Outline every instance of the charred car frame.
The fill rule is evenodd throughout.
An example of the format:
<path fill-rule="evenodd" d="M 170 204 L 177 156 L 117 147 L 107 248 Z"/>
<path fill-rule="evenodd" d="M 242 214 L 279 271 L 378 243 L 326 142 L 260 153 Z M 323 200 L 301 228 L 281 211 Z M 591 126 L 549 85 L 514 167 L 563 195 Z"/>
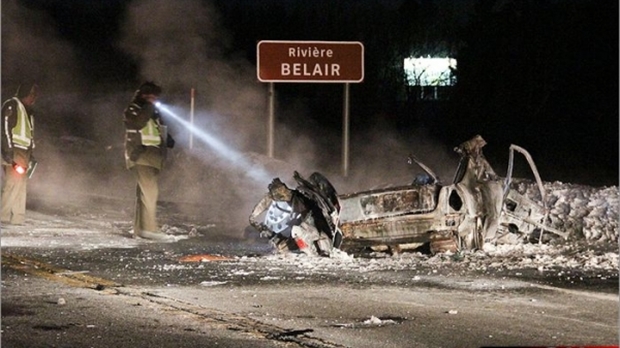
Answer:
<path fill-rule="evenodd" d="M 566 238 L 567 234 L 548 225 L 548 209 L 546 203 L 546 194 L 536 166 L 529 153 L 517 145 L 510 145 L 507 174 L 505 178 L 498 177 L 481 152 L 486 142 L 478 135 L 454 148 L 461 157 L 452 184 L 442 185 L 433 171 L 412 155 L 409 160 L 416 163 L 426 172 L 426 176 L 416 178 L 412 184 L 381 189 L 338 195 L 327 179 L 316 173 L 312 175 L 320 181 L 311 187 L 302 185 L 304 190 L 312 189 L 320 191 L 314 197 L 329 197 L 331 211 L 325 213 L 336 224 L 334 235 L 343 237 L 333 241 L 333 246 L 347 251 L 370 247 L 386 247 L 393 251 L 412 246 L 429 245 L 432 253 L 483 248 L 484 243 L 501 243 L 536 238 L 541 242 L 544 231 Z M 534 201 L 511 187 L 514 156 L 515 151 L 522 154 L 526 159 L 534 175 L 539 192 L 540 201 Z M 320 192 L 328 187 L 330 192 Z"/>

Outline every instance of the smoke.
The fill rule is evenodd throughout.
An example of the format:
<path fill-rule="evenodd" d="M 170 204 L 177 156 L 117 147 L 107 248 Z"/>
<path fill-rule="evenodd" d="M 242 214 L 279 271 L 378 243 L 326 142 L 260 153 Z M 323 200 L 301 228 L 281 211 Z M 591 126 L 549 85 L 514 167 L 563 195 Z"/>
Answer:
<path fill-rule="evenodd" d="M 154 79 L 168 88 L 187 88 L 187 86 L 205 86 L 205 81 L 211 72 L 209 68 L 209 61 L 218 57 L 221 51 L 226 45 L 224 40 L 217 40 L 223 36 L 218 30 L 217 15 L 206 6 L 197 1 L 177 1 L 173 2 L 160 0 L 143 0 L 132 2 L 127 9 L 126 19 L 122 26 L 122 38 L 118 46 L 137 59 L 140 69 L 140 73 L 144 79 Z"/>
<path fill-rule="evenodd" d="M 266 86 L 257 81 L 255 66 L 242 58 L 230 48 L 229 34 L 221 26 L 217 11 L 204 1 L 138 0 L 128 6 L 119 46 L 138 62 L 141 80 L 152 80 L 162 85 L 164 90 L 162 98 L 167 104 L 175 104 L 178 116 L 189 120 L 190 89 L 195 88 L 195 116 L 192 126 L 181 120 L 167 119 L 171 132 L 179 144 L 178 149 L 172 149 L 172 161 L 162 175 L 162 194 L 186 200 L 190 197 L 200 202 L 214 215 L 221 217 L 225 211 L 227 220 L 247 224 L 247 217 L 252 207 L 265 192 L 266 185 L 273 176 L 284 175 L 274 168 L 269 172 L 249 154 L 266 152 L 267 93 Z M 188 139 L 193 134 L 194 149 L 188 150 Z M 202 188 L 198 191 L 195 186 L 198 181 Z"/>
<path fill-rule="evenodd" d="M 160 200 L 202 204 L 203 217 L 219 221 L 226 220 L 233 225 L 245 225 L 250 210 L 265 192 L 271 178 L 279 177 L 290 186 L 296 185 L 292 178 L 294 169 L 308 177 L 314 170 L 324 173 L 341 193 L 394 184 L 408 184 L 419 171 L 406 164 L 407 154 L 413 153 L 446 179 L 434 164 L 456 163 L 449 151 L 427 141 L 423 134 L 404 137 L 378 123 L 369 133 L 361 134 L 353 128 L 351 132 L 349 177 L 342 177 L 342 135 L 340 129 L 329 129 L 317 122 L 303 99 L 279 103 L 276 92 L 275 159 L 265 156 L 267 145 L 267 85 L 256 81 L 256 66 L 231 47 L 231 36 L 222 26 L 218 12 L 205 1 L 137 0 L 127 4 L 114 48 L 127 55 L 137 69 L 137 84 L 128 74 L 108 79 L 105 84 L 99 84 L 89 69 L 98 65 L 84 62 L 84 51 L 92 47 L 74 46 L 57 32 L 59 25 L 46 13 L 33 7 L 20 7 L 17 0 L 3 1 L 2 50 L 2 91 L 4 99 L 12 95 L 22 79 L 37 79 L 42 91 L 36 106 L 36 156 L 40 164 L 29 186 L 29 204 L 39 204 L 38 208 L 58 209 L 66 202 L 75 203 L 85 209 L 99 209 L 93 203 L 92 196 L 121 200 L 119 207 L 125 211 L 129 219 L 133 211 L 134 181 L 124 164 L 122 112 L 140 81 L 151 80 L 163 86 L 163 102 L 174 106 L 181 118 L 190 120 L 190 89 L 195 88 L 195 119 L 191 127 L 217 140 L 210 144 L 194 137 L 194 147 L 189 150 L 190 125 L 166 118 L 177 145 L 170 153 L 160 179 Z M 45 207 L 40 206 L 39 196 L 52 203 Z M 98 33 L 83 32 L 86 37 Z"/>
<path fill-rule="evenodd" d="M 34 80 L 40 85 L 42 96 L 47 92 L 58 90 L 68 91 L 73 90 L 83 82 L 79 74 L 75 74 L 79 67 L 74 50 L 68 42 L 57 37 L 54 21 L 46 13 L 25 7 L 19 6 L 17 0 L 2 1 L 2 32 L 1 36 L 2 58 L 2 73 L 3 99 L 12 96 L 19 84 L 28 80 Z"/>
<path fill-rule="evenodd" d="M 432 170 L 442 184 L 450 184 L 459 160 L 458 155 L 444 145 L 435 141 L 423 130 L 418 130 L 404 135 L 378 120 L 367 132 L 353 132 L 351 138 L 349 175 L 345 178 L 334 176 L 333 183 L 341 193 L 345 193 L 405 185 L 411 184 L 416 176 L 426 172 L 416 164 L 408 161 L 409 156 L 413 155 Z"/>
<path fill-rule="evenodd" d="M 88 84 L 75 48 L 58 34 L 56 22 L 50 15 L 39 9 L 23 6 L 16 0 L 2 2 L 2 32 L 1 36 L 2 52 L 2 101 L 13 96 L 19 84 L 29 81 L 35 81 L 39 86 L 39 96 L 35 109 L 37 137 L 45 137 L 55 133 L 68 134 L 70 127 L 82 133 L 90 130 L 89 122 L 82 119 L 80 113 L 85 109 L 74 107 L 85 99 L 79 95 L 85 91 Z"/>
<path fill-rule="evenodd" d="M 138 62 L 140 76 L 142 80 L 152 80 L 164 87 L 163 99 L 170 104 L 183 104 L 189 109 L 190 91 L 193 87 L 196 91 L 195 107 L 197 111 L 195 122 L 198 126 L 210 127 L 231 146 L 240 150 L 251 148 L 256 151 L 264 151 L 265 142 L 266 102 L 266 94 L 264 86 L 256 82 L 255 66 L 231 53 L 228 33 L 221 27 L 217 12 L 205 2 L 194 1 L 141 0 L 132 2 L 128 7 L 126 19 L 122 26 L 122 37 L 118 45 Z"/>
<path fill-rule="evenodd" d="M 80 108 L 86 98 L 79 94 L 86 92 L 88 84 L 75 48 L 59 35 L 54 19 L 45 12 L 35 7 L 22 6 L 23 2 L 10 0 L 2 2 L 2 30 L 1 34 L 2 56 L 2 97 L 3 101 L 13 96 L 18 85 L 26 81 L 35 81 L 40 87 L 39 97 L 35 105 L 35 147 L 34 154 L 40 164 L 29 183 L 28 205 L 44 209 L 57 209 L 64 202 L 81 199 L 72 192 L 86 192 L 96 187 L 88 180 L 88 174 L 84 176 L 83 163 L 71 160 L 66 151 L 74 145 L 76 140 L 73 136 L 80 133 L 86 134 L 92 130 L 90 119 L 86 119 L 82 116 L 90 114 L 86 108 Z M 76 147 L 80 150 L 89 151 L 90 143 L 83 141 Z M 49 198 L 50 205 L 41 206 L 40 197 Z"/>
<path fill-rule="evenodd" d="M 239 57 L 230 46 L 230 35 L 221 25 L 219 14 L 205 1 L 191 1 L 139 0 L 129 6 L 119 45 L 139 63 L 141 79 L 157 81 L 164 86 L 164 100 L 168 89 L 172 94 L 184 90 L 186 115 L 188 116 L 189 90 L 195 87 L 197 112 L 194 126 L 200 131 L 216 137 L 229 148 L 242 153 L 266 153 L 267 86 L 256 81 L 256 65 Z M 422 134 L 404 139 L 380 124 L 369 134 L 352 134 L 351 153 L 351 177 L 341 178 L 342 158 L 342 134 L 316 123 L 310 115 L 308 106 L 301 102 L 280 105 L 276 97 L 276 119 L 281 121 L 275 125 L 274 155 L 307 176 L 313 171 L 320 171 L 342 183 L 343 189 L 361 189 L 368 185 L 379 185 L 371 180 L 379 178 L 392 183 L 404 184 L 410 182 L 415 174 L 406 163 L 408 154 L 415 152 L 418 157 L 437 159 L 437 163 L 445 163 L 446 151 L 437 155 L 430 153 L 438 149 L 428 142 Z M 186 145 L 187 128 L 170 126 L 173 131 L 182 136 L 181 143 Z M 292 173 L 278 171 L 271 174 L 285 179 L 292 177 Z M 265 182 L 257 182 L 260 192 L 264 191 Z M 249 192 L 239 192 L 235 196 L 247 196 Z M 208 145 L 205 151 L 219 151 Z M 224 163 L 227 170 L 234 166 Z"/>

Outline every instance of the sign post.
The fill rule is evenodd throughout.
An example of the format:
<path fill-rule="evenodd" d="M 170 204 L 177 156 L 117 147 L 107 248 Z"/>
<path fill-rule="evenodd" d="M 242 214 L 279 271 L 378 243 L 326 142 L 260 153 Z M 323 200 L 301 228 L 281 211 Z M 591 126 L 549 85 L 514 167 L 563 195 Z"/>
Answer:
<path fill-rule="evenodd" d="M 269 107 L 268 130 L 268 156 L 273 159 L 274 153 L 274 137 L 275 111 L 275 107 L 274 103 L 275 97 L 274 85 L 271 81 L 269 84 Z"/>
<path fill-rule="evenodd" d="M 359 83 L 363 81 L 364 75 L 364 46 L 359 42 L 305 41 L 267 41 L 259 41 L 257 48 L 257 76 L 260 82 L 270 82 L 269 99 L 270 111 L 268 126 L 268 147 L 269 156 L 273 158 L 273 101 L 274 95 L 273 82 L 290 83 L 345 83 L 343 115 L 343 176 L 348 176 L 349 102 L 349 83 Z"/>

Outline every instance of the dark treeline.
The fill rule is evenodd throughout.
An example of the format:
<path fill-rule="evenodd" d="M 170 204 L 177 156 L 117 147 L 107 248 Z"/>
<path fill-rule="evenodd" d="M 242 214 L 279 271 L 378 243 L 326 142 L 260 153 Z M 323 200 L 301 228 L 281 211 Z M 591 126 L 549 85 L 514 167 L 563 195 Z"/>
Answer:
<path fill-rule="evenodd" d="M 421 128 L 448 144 L 455 144 L 474 134 L 482 134 L 493 146 L 488 148 L 490 155 L 505 156 L 510 142 L 529 148 L 542 171 L 569 173 L 567 180 L 615 184 L 618 175 L 618 2 L 610 0 L 596 1 L 573 0 L 473 1 L 342 1 L 216 0 L 225 25 L 232 33 L 233 47 L 245 51 L 249 60 L 255 60 L 257 42 L 261 40 L 298 40 L 361 41 L 365 50 L 365 81 L 351 86 L 352 130 L 374 127 L 378 122 L 391 124 L 405 133 Z M 421 102 L 416 100 L 406 87 L 402 64 L 406 56 L 450 56 L 458 59 L 457 84 L 450 92 L 450 100 L 441 102 Z M 342 109 L 342 87 L 307 84 L 279 84 L 276 88 L 281 99 L 300 97 L 312 104 L 313 114 L 325 124 L 339 126 Z"/>
<path fill-rule="evenodd" d="M 485 149 L 487 156 L 505 158 L 510 142 L 529 149 L 541 169 L 547 173 L 562 172 L 557 177 L 567 181 L 607 184 L 618 184 L 618 41 L 618 0 L 317 0 L 307 1 L 285 0 L 203 0 L 205 4 L 215 5 L 223 32 L 218 34 L 232 60 L 242 56 L 255 65 L 257 43 L 262 40 L 289 40 L 358 41 L 363 42 L 365 53 L 365 80 L 360 84 L 351 84 L 351 136 L 375 129 L 378 125 L 391 127 L 405 136 L 421 129 L 450 147 L 475 134 L 481 134 L 492 145 Z M 57 21 L 60 35 L 76 44 L 80 67 L 98 84 L 134 86 L 141 67 L 115 44 L 120 34 L 119 29 L 131 0 L 112 0 L 103 2 L 21 0 L 27 7 L 45 10 Z M 307 119 L 279 116 L 283 122 L 312 122 L 338 134 L 342 121 L 343 86 L 339 84 L 308 84 L 276 84 L 277 102 L 283 105 L 299 103 L 308 107 Z M 457 58 L 457 83 L 441 102 L 417 100 L 412 89 L 406 87 L 403 63 L 404 58 L 429 55 Z M 3 28 L 3 49 L 11 33 Z M 9 82 L 10 74 L 6 74 L 3 58 L 3 83 Z"/>
<path fill-rule="evenodd" d="M 480 132 L 495 137 L 504 137 L 506 141 L 520 143 L 535 152 L 540 167 L 547 172 L 571 173 L 573 181 L 586 181 L 582 175 L 591 174 L 589 181 L 606 178 L 617 184 L 618 173 L 618 1 L 525 1 L 509 3 L 498 12 L 484 2 L 478 4 L 462 37 L 463 44 L 459 53 L 459 83 L 447 116 L 462 122 L 456 127 L 474 131 L 468 122 L 474 121 Z"/>

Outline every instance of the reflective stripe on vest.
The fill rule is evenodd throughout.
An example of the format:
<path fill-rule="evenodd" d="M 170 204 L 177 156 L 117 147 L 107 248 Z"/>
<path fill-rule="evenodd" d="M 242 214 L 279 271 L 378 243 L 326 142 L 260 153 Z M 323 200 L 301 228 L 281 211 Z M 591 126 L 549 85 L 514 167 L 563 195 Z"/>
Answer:
<path fill-rule="evenodd" d="M 13 146 L 24 149 L 28 149 L 33 142 L 33 136 L 32 132 L 33 126 L 30 119 L 24 106 L 18 98 L 15 97 L 11 99 L 15 99 L 17 106 L 17 121 L 15 127 L 11 129 Z"/>
<path fill-rule="evenodd" d="M 147 146 L 158 146 L 161 144 L 161 140 L 159 128 L 155 121 L 150 118 L 145 127 L 140 130 L 141 135 L 141 139 L 142 145 Z"/>

